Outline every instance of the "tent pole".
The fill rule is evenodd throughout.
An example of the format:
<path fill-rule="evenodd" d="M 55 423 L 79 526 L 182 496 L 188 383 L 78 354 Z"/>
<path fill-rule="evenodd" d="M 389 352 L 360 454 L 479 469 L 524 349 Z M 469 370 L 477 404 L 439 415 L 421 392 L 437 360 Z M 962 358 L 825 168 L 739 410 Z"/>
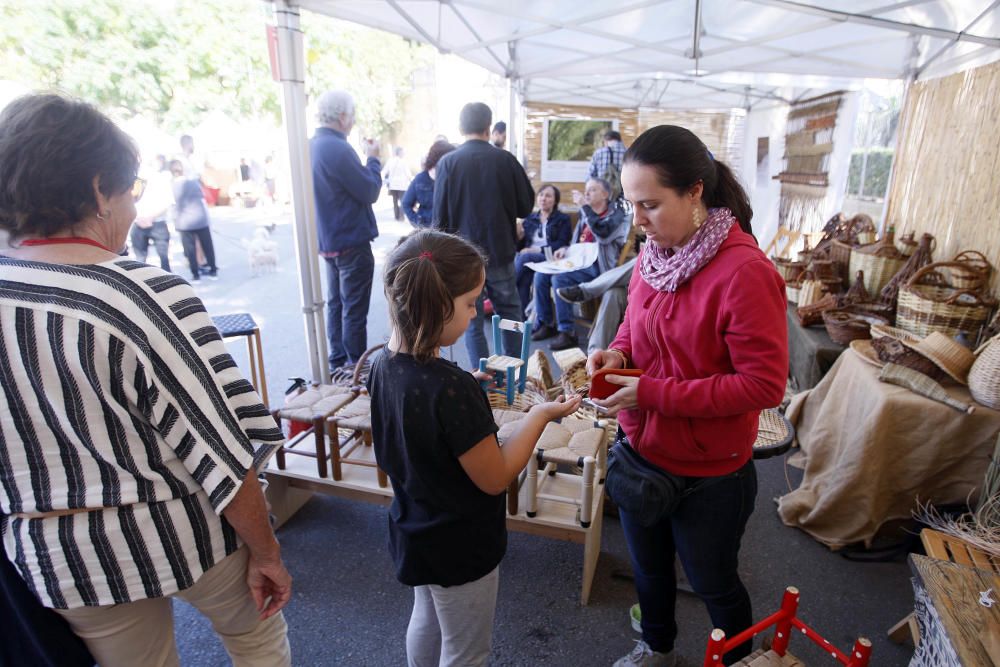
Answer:
<path fill-rule="evenodd" d="M 279 76 L 282 87 L 282 109 L 287 138 L 291 175 L 294 222 L 293 229 L 300 290 L 300 303 L 304 317 L 305 339 L 312 381 L 318 383 L 327 380 L 327 351 L 319 266 L 316 259 L 318 255 L 311 167 L 305 118 L 304 55 L 299 10 L 292 0 L 276 0 L 274 4 L 274 17 L 276 29 Z"/>

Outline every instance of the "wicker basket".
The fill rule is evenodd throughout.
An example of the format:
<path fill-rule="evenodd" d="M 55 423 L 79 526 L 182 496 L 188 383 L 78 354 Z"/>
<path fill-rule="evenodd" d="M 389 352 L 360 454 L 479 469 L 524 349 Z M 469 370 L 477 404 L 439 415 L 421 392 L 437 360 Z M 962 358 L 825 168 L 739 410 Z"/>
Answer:
<path fill-rule="evenodd" d="M 871 338 L 870 329 L 871 325 L 877 323 L 887 323 L 883 318 L 858 312 L 850 308 L 838 308 L 824 311 L 822 317 L 828 333 L 834 342 L 846 346 L 853 340 Z"/>
<path fill-rule="evenodd" d="M 796 309 L 796 316 L 800 326 L 807 327 L 823 323 L 822 314 L 824 311 L 837 307 L 837 298 L 828 294 L 818 301 L 805 307 L 800 307 Z"/>
<path fill-rule="evenodd" d="M 982 405 L 995 409 L 1000 409 L 1000 335 L 991 339 L 977 350 L 977 356 L 968 374 L 968 385 L 973 398 Z"/>
<path fill-rule="evenodd" d="M 849 284 L 849 270 L 852 251 L 852 245 L 836 239 L 831 242 L 829 249 L 829 259 L 838 263 L 840 271 L 840 277 L 844 285 Z"/>
<path fill-rule="evenodd" d="M 961 266 L 948 266 L 948 272 L 952 286 L 958 289 L 979 290 L 986 286 L 989 280 L 993 267 L 982 253 L 972 250 L 965 250 L 956 255 L 951 261 Z"/>
<path fill-rule="evenodd" d="M 873 335 L 872 345 L 880 361 L 884 363 L 895 363 L 917 371 L 926 375 L 936 381 L 940 381 L 947 377 L 946 373 L 928 358 L 904 345 L 897 339 L 888 336 L 874 337 L 875 324 L 872 328 Z"/>
<path fill-rule="evenodd" d="M 515 394 L 515 398 L 512 404 L 508 405 L 503 394 L 492 391 L 487 391 L 487 396 L 489 400 L 491 408 L 526 412 L 535 405 L 546 402 L 550 400 L 549 395 L 541 383 L 534 379 L 529 377 L 526 381 L 525 392 Z"/>
<path fill-rule="evenodd" d="M 811 261 L 809 265 L 809 269 L 815 276 L 817 280 L 834 279 L 840 279 L 840 268 L 835 260 L 816 258 Z"/>
<path fill-rule="evenodd" d="M 931 263 L 917 271 L 900 291 L 898 299 L 896 326 L 924 338 L 933 331 L 939 331 L 952 338 L 962 331 L 975 335 L 985 325 L 996 300 L 987 295 L 969 289 L 957 289 L 947 281 L 945 271 L 955 266 L 962 267 L 961 263 L 949 262 Z"/>
<path fill-rule="evenodd" d="M 876 228 L 871 217 L 866 214 L 860 213 L 854 216 L 849 222 L 849 228 L 850 232 L 854 237 L 852 241 L 854 245 L 867 245 L 876 242 Z"/>
<path fill-rule="evenodd" d="M 876 244 L 855 248 L 851 253 L 849 270 L 850 274 L 855 275 L 860 271 L 864 271 L 865 287 L 869 294 L 878 295 L 882 289 L 904 265 L 905 259 L 894 244 L 891 228 Z"/>
<path fill-rule="evenodd" d="M 808 267 L 806 262 L 797 261 L 776 257 L 771 257 L 774 263 L 778 272 L 786 282 L 797 280 L 799 275 Z"/>

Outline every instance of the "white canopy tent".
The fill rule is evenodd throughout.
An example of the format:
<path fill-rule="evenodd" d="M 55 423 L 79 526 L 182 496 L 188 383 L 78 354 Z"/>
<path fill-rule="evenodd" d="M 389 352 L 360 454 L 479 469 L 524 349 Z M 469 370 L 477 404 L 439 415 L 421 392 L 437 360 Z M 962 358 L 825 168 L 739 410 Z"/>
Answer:
<path fill-rule="evenodd" d="M 786 103 L 836 89 L 856 87 L 867 78 L 915 80 L 949 73 L 1000 59 L 1000 0 L 841 0 L 824 5 L 788 0 L 627 0 L 621 4 L 564 0 L 276 0 L 275 11 L 293 177 L 296 224 L 303 304 L 315 380 L 325 369 L 321 281 L 319 277 L 307 145 L 301 43 L 298 28 L 299 7 L 422 41 L 507 77 L 511 85 L 510 141 L 515 152 L 520 153 L 520 102 L 534 102 L 632 108 L 710 109 L 749 108 L 772 102 Z"/>

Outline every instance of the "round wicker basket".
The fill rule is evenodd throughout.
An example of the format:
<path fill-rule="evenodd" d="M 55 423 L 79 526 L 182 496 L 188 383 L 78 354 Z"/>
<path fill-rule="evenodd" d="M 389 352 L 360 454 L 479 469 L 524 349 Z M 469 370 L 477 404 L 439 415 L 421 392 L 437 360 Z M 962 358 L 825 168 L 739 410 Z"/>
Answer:
<path fill-rule="evenodd" d="M 979 403 L 993 409 L 1000 409 L 1000 334 L 991 339 L 977 350 L 977 355 L 968 375 L 968 383 L 971 395 Z"/>

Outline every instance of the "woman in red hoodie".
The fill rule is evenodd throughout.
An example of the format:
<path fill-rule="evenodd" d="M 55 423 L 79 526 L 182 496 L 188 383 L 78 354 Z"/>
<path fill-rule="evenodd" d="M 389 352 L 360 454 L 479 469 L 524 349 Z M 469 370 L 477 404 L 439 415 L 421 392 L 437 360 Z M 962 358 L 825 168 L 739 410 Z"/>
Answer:
<path fill-rule="evenodd" d="M 621 520 L 631 556 L 642 617 L 643 640 L 616 667 L 674 665 L 676 579 L 673 570 L 677 553 L 693 588 L 707 606 L 713 624 L 731 637 L 753 624 L 750 598 L 737 572 L 740 541 L 755 502 L 757 483 L 751 456 L 760 410 L 778 405 L 783 397 L 788 368 L 785 285 L 750 233 L 752 210 L 747 196 L 728 166 L 715 160 L 702 141 L 685 128 L 659 125 L 643 133 L 626 152 L 621 178 L 625 196 L 634 204 L 635 220 L 648 239 L 631 279 L 626 316 L 610 349 L 594 351 L 587 362 L 590 372 L 603 368 L 642 368 L 642 377 L 608 376 L 621 390 L 599 402 L 620 419 L 621 439 L 645 461 L 679 477 L 685 490 L 674 512 L 648 527 L 623 510 Z M 727 665 L 751 652 L 749 642 L 725 655 Z"/>

